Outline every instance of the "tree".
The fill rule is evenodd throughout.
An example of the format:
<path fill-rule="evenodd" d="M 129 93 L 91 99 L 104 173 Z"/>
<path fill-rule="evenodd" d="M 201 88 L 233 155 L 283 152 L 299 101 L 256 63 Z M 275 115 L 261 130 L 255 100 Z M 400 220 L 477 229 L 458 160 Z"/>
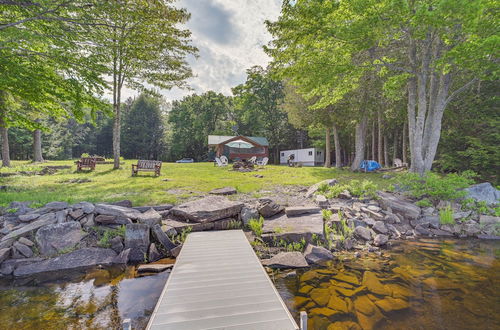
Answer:
<path fill-rule="evenodd" d="M 124 123 L 122 129 L 123 140 L 122 138 L 123 152 L 125 157 L 137 159 L 160 159 L 164 146 L 164 135 L 163 118 L 160 107 L 160 100 L 154 97 L 142 93 L 132 104 L 130 110 L 124 118 Z"/>
<path fill-rule="evenodd" d="M 108 2 L 96 13 L 100 21 L 109 22 L 104 25 L 94 34 L 95 42 L 108 62 L 108 73 L 112 78 L 113 109 L 114 113 L 113 140 L 114 168 L 119 168 L 121 123 L 121 92 L 124 84 L 133 89 L 143 90 L 150 86 L 169 89 L 174 86 L 183 87 L 185 79 L 191 76 L 191 72 L 185 60 L 186 56 L 196 52 L 196 48 L 189 45 L 190 31 L 180 29 L 179 26 L 187 21 L 190 16 L 185 9 L 179 9 L 171 5 L 175 0 L 156 0 L 146 2 L 142 0 L 120 0 L 113 2 Z"/>

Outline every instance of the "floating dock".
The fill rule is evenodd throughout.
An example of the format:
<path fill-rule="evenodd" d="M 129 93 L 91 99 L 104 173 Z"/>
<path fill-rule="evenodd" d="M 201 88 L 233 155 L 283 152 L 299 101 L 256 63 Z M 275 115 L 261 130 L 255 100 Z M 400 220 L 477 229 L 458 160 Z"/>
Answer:
<path fill-rule="evenodd" d="M 147 329 L 156 330 L 237 329 L 242 330 L 294 330 L 299 329 L 297 325 L 257 257 L 242 230 L 228 230 L 211 232 L 196 232 L 189 234 L 178 257 L 148 324 Z"/>

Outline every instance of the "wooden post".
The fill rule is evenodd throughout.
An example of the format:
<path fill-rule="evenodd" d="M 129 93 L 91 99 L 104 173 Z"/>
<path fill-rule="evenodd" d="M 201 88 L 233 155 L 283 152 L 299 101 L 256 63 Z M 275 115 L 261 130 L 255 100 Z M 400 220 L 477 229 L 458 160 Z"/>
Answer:
<path fill-rule="evenodd" d="M 300 314 L 300 329 L 303 330 L 307 330 L 307 323 L 308 319 L 307 314 L 305 311 L 301 311 Z"/>

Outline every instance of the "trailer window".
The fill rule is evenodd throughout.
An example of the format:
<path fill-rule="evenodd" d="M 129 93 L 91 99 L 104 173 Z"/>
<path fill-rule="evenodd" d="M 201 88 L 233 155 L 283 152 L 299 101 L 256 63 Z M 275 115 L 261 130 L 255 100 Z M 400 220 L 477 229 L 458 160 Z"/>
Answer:
<path fill-rule="evenodd" d="M 313 155 L 313 152 L 311 151 L 309 151 L 308 155 L 311 156 Z"/>

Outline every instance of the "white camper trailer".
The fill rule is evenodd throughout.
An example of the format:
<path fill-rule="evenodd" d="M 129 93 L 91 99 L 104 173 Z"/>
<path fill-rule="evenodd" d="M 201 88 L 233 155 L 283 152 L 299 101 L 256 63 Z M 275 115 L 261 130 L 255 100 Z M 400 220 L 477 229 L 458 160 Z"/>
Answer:
<path fill-rule="evenodd" d="M 280 151 L 280 164 L 287 164 L 290 155 L 294 155 L 294 163 L 300 163 L 304 166 L 310 166 L 323 165 L 325 160 L 325 155 L 323 149 L 313 148 L 304 149 L 288 150 Z"/>

